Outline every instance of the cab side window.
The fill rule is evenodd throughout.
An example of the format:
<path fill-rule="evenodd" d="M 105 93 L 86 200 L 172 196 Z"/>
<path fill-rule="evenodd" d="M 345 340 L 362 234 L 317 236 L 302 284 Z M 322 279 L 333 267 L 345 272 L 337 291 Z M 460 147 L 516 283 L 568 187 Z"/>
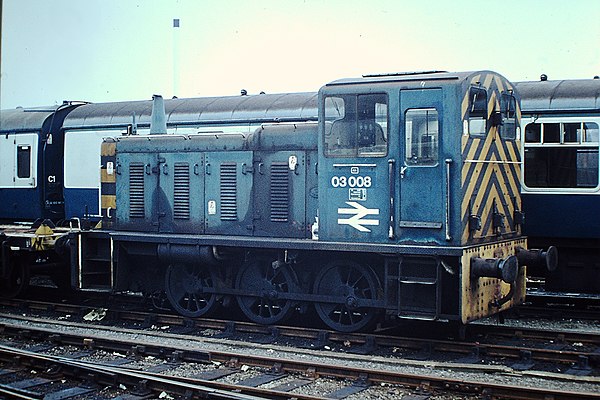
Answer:
<path fill-rule="evenodd" d="M 469 94 L 468 124 L 470 135 L 486 135 L 488 110 L 487 107 L 487 92 L 484 88 L 478 87 L 471 87 Z"/>
<path fill-rule="evenodd" d="M 501 109 L 501 114 L 502 124 L 500 127 L 500 136 L 505 139 L 514 140 L 516 137 L 517 124 L 516 103 L 516 99 L 512 93 L 502 93 L 500 105 Z"/>
<path fill-rule="evenodd" d="M 361 95 L 330 96 L 325 98 L 325 126 L 324 151 L 326 156 L 337 157 L 384 157 L 387 153 L 388 123 L 388 103 L 386 94 L 367 94 Z"/>

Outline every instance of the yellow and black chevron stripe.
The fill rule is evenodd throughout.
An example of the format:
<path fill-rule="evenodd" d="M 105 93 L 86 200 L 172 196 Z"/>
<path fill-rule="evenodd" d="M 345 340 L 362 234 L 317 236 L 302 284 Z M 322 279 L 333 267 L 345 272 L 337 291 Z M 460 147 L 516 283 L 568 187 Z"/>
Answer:
<path fill-rule="evenodd" d="M 462 163 L 461 180 L 462 192 L 461 215 L 463 229 L 461 243 L 465 244 L 481 243 L 492 238 L 515 236 L 518 232 L 514 222 L 515 210 L 521 210 L 520 187 L 520 156 L 518 140 L 505 140 L 501 138 L 497 127 L 488 126 L 485 136 L 478 137 L 463 133 L 462 140 Z M 494 111 L 500 110 L 500 96 L 503 91 L 512 90 L 512 85 L 500 76 L 493 73 L 483 73 L 472 77 L 471 85 L 485 88 L 488 93 L 488 122 Z M 469 93 L 468 87 L 462 103 L 462 121 L 468 121 Z M 481 219 L 481 229 L 476 231 L 471 229 L 469 222 L 470 215 L 479 215 Z M 495 229 L 493 222 L 495 212 L 503 215 L 503 225 Z M 520 107 L 517 101 L 517 124 L 520 120 Z"/>
<path fill-rule="evenodd" d="M 103 220 L 103 224 L 105 228 L 110 226 L 111 217 L 116 211 L 116 146 L 116 142 L 112 141 L 104 141 L 101 146 L 101 212 Z"/>

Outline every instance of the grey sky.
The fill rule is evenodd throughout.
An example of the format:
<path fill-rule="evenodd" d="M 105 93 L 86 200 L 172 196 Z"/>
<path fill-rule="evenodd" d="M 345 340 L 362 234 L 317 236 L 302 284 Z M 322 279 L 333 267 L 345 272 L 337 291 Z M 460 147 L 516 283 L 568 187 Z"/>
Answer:
<path fill-rule="evenodd" d="M 314 91 L 328 81 L 362 74 L 436 69 L 453 71 L 481 69 L 495 70 L 513 81 L 536 79 L 544 72 L 552 79 L 589 78 L 600 73 L 600 0 L 584 0 L 398 1 L 308 0 L 304 1 L 96 0 L 3 0 L 0 108 L 56 104 L 66 100 L 83 100 L 95 102 L 148 99 L 156 92 L 165 96 L 189 97 L 238 94 L 243 87 L 248 93 Z M 177 30 L 171 26 L 173 18 L 179 18 L 182 24 Z"/>

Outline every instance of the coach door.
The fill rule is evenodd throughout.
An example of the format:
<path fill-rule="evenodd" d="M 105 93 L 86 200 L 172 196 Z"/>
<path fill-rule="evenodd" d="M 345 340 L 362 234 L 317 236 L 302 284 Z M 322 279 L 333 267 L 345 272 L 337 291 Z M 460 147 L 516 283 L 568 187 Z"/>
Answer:
<path fill-rule="evenodd" d="M 400 136 L 400 147 L 403 151 L 402 160 L 400 164 L 400 205 L 399 226 L 402 231 L 411 230 L 411 237 L 419 237 L 441 239 L 443 230 L 445 204 L 444 189 L 444 161 L 440 155 L 443 128 L 442 121 L 442 89 L 423 89 L 421 90 L 402 90 L 400 94 L 401 130 L 404 134 Z"/>

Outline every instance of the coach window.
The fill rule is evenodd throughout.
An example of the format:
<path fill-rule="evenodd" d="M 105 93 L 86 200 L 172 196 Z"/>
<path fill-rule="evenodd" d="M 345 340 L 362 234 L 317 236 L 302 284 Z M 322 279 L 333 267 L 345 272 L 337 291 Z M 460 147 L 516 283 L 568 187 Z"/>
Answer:
<path fill-rule="evenodd" d="M 552 123 L 530 124 L 525 127 L 526 143 L 524 151 L 524 171 L 525 185 L 531 188 L 596 188 L 599 183 L 598 125 L 594 123 L 571 122 L 561 123 Z M 541 132 L 542 141 L 535 137 L 528 132 Z"/>
<path fill-rule="evenodd" d="M 469 94 L 469 108 L 468 112 L 469 134 L 474 135 L 485 135 L 486 131 L 486 125 L 488 112 L 487 109 L 487 92 L 484 88 L 478 87 L 471 87 Z"/>
<path fill-rule="evenodd" d="M 583 126 L 583 142 L 599 143 L 599 128 L 598 124 L 594 123 L 585 123 L 584 121 Z"/>
<path fill-rule="evenodd" d="M 386 94 L 370 94 L 362 95 L 331 96 L 325 99 L 325 126 L 324 149 L 325 155 L 335 157 L 384 157 L 387 153 L 388 121 L 388 103 Z"/>
<path fill-rule="evenodd" d="M 537 123 L 531 123 L 526 126 L 525 131 L 525 142 L 528 143 L 540 143 L 541 141 L 541 124 Z"/>
<path fill-rule="evenodd" d="M 501 100 L 501 110 L 502 124 L 500 128 L 501 137 L 505 139 L 516 139 L 516 130 L 517 126 L 516 115 L 516 99 L 512 93 L 502 93 Z"/>
<path fill-rule="evenodd" d="M 561 134 L 560 129 L 560 123 L 545 123 L 542 125 L 543 139 L 543 143 L 560 143 L 560 138 Z"/>
<path fill-rule="evenodd" d="M 436 165 L 438 161 L 439 120 L 437 110 L 430 108 L 425 109 L 410 109 L 405 112 L 405 132 L 406 136 L 405 159 L 407 165 L 416 166 L 429 166 Z"/>
<path fill-rule="evenodd" d="M 581 123 L 564 123 L 563 126 L 563 143 L 579 143 L 581 140 Z"/>
<path fill-rule="evenodd" d="M 31 178 L 31 146 L 27 145 L 18 145 L 17 148 L 17 178 Z"/>

